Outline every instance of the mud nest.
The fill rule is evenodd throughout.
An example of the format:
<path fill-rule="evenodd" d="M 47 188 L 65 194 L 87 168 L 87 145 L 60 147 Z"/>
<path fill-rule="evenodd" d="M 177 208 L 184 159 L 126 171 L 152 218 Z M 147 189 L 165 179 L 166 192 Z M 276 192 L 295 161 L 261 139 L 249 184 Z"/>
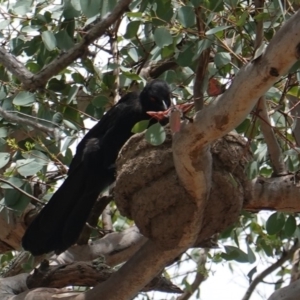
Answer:
<path fill-rule="evenodd" d="M 168 130 L 166 140 L 161 146 L 153 146 L 147 143 L 143 134 L 134 135 L 122 149 L 117 162 L 117 178 L 115 190 L 115 200 L 122 215 L 134 220 L 143 235 L 156 242 L 158 246 L 168 249 L 179 246 L 195 210 L 195 202 L 182 186 L 177 176 L 174 165 L 171 147 L 172 139 L 171 134 Z M 212 189 L 205 209 L 203 223 L 199 229 L 197 243 L 206 240 L 214 234 L 223 230 L 236 221 L 239 215 L 247 194 L 248 181 L 244 172 L 246 163 L 252 158 L 243 138 L 236 134 L 231 133 L 216 141 L 212 146 L 211 150 L 213 161 Z"/>

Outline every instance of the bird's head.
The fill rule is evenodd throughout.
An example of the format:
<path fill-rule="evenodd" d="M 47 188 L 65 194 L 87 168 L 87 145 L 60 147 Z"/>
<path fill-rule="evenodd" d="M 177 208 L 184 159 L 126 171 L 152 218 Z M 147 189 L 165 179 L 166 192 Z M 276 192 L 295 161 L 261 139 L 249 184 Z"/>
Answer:
<path fill-rule="evenodd" d="M 142 107 L 145 112 L 148 111 L 163 111 L 167 110 L 170 106 L 171 104 L 171 94 L 170 89 L 168 85 L 165 81 L 157 79 L 147 83 L 147 84 L 140 94 L 140 99 Z"/>

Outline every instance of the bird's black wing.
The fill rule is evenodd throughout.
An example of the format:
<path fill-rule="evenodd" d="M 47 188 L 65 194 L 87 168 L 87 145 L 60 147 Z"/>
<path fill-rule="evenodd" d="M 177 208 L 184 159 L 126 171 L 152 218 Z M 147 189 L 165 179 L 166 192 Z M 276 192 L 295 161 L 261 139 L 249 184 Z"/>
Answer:
<path fill-rule="evenodd" d="M 121 110 L 129 105 L 135 105 L 138 100 L 138 93 L 132 92 L 125 95 L 121 98 L 117 104 L 116 104 L 109 110 L 105 113 L 97 124 L 89 130 L 89 132 L 85 135 L 76 148 L 76 152 L 70 164 L 68 174 L 69 174 L 82 162 L 83 158 L 84 150 L 86 146 L 87 141 L 93 138 L 96 138 L 100 140 L 115 123 L 120 114 Z"/>

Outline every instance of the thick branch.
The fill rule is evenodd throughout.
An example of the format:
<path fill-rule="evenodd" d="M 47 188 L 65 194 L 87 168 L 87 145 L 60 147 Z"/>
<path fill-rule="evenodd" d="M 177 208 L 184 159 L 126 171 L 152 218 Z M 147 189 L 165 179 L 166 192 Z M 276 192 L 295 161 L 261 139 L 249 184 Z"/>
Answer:
<path fill-rule="evenodd" d="M 22 85 L 26 86 L 31 85 L 33 74 L 24 67 L 24 64 L 19 61 L 12 55 L 5 50 L 4 47 L 0 47 L 0 63 L 10 72 L 24 84 Z"/>
<path fill-rule="evenodd" d="M 288 286 L 280 289 L 274 292 L 268 299 L 269 300 L 299 300 L 300 288 L 300 279 L 292 283 Z"/>
<path fill-rule="evenodd" d="M 68 66 L 74 61 L 85 53 L 87 47 L 93 42 L 104 34 L 107 28 L 116 22 L 123 14 L 127 9 L 132 0 L 120 0 L 115 7 L 113 11 L 104 18 L 96 25 L 84 36 L 82 41 L 66 52 L 62 54 L 45 67 L 39 72 L 33 76 L 31 84 L 26 87 L 29 89 L 35 89 L 39 87 L 43 87 L 50 78 L 64 69 Z"/>
<path fill-rule="evenodd" d="M 267 108 L 266 103 L 266 99 L 263 97 L 261 97 L 258 102 L 257 107 L 261 129 L 265 139 L 272 164 L 272 166 L 276 175 L 285 174 L 287 173 L 286 167 L 284 161 L 281 149 L 274 133 L 274 131 L 269 117 Z"/>
<path fill-rule="evenodd" d="M 51 127 L 43 125 L 37 122 L 35 118 L 31 116 L 25 117 L 27 118 L 20 117 L 16 114 L 19 112 L 14 113 L 5 111 L 4 109 L 0 107 L 0 116 L 1 116 L 6 120 L 10 122 L 15 122 L 15 123 L 23 125 L 32 127 L 36 129 L 41 132 L 43 132 L 51 136 L 56 138 L 58 141 L 60 132 L 58 128 L 56 128 L 52 127 L 54 125 L 58 126 L 52 122 L 46 121 L 48 120 L 43 120 L 39 119 L 39 120 L 44 121 L 51 124 Z M 34 121 L 29 119 L 31 117 L 35 119 Z"/>
<path fill-rule="evenodd" d="M 103 299 L 118 300 L 125 300 L 133 298 L 149 281 L 161 272 L 166 264 L 171 261 L 185 250 L 179 248 L 168 251 L 161 251 L 154 242 L 148 241 L 140 250 L 115 273 L 104 283 L 97 286 L 83 295 L 76 296 L 76 300 L 89 300 L 96 299 L 101 295 Z"/>
<path fill-rule="evenodd" d="M 251 193 L 251 197 L 249 198 L 248 202 L 244 204 L 244 208 L 251 211 L 257 211 L 265 209 L 272 210 L 291 212 L 300 212 L 299 199 L 300 192 L 299 183 L 299 177 L 296 173 L 295 175 L 289 175 L 271 178 L 257 178 L 252 181 Z"/>

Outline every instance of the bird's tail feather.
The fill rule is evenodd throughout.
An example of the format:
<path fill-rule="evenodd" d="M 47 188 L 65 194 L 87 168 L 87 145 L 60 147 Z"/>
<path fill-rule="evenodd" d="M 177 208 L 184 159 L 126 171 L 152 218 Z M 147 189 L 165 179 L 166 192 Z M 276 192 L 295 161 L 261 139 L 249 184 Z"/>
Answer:
<path fill-rule="evenodd" d="M 107 182 L 95 179 L 86 181 L 87 178 L 82 178 L 84 173 L 85 172 L 74 172 L 68 177 L 46 205 L 30 225 L 24 235 L 22 241 L 22 245 L 24 249 L 29 251 L 34 255 L 41 255 L 53 251 L 60 253 L 75 243 L 86 221 L 98 195 L 107 185 Z M 85 182 L 89 182 L 88 186 Z"/>

